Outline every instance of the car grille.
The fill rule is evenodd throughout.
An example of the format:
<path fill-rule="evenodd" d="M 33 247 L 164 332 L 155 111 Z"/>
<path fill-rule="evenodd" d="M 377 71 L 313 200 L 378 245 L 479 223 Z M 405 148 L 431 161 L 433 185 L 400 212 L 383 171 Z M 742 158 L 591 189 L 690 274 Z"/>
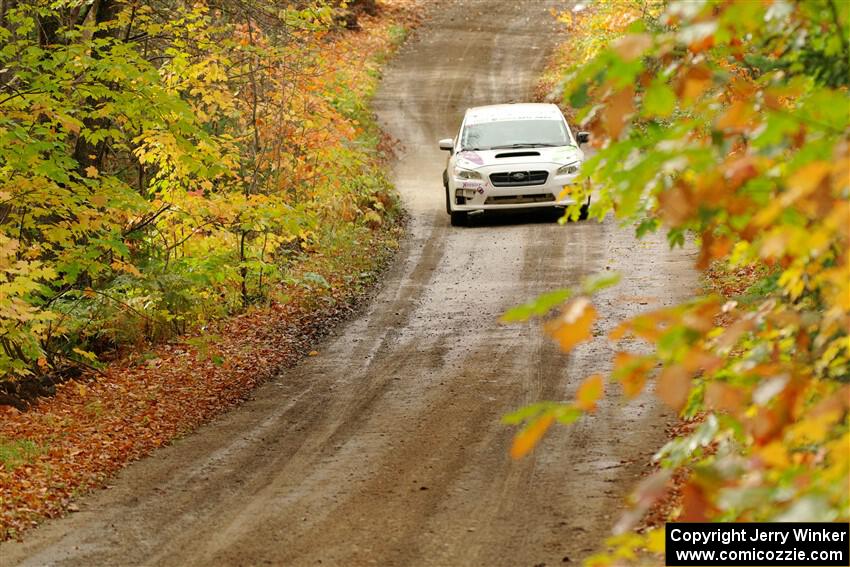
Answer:
<path fill-rule="evenodd" d="M 542 194 L 531 194 L 521 195 L 499 196 L 489 196 L 485 201 L 485 205 L 499 205 L 518 204 L 544 202 L 550 202 L 555 201 L 555 196 L 550 193 L 546 193 Z"/>
<path fill-rule="evenodd" d="M 494 173 L 490 175 L 490 180 L 494 187 L 499 187 L 533 186 L 545 184 L 548 178 L 548 171 L 512 171 L 510 172 L 504 172 Z"/>

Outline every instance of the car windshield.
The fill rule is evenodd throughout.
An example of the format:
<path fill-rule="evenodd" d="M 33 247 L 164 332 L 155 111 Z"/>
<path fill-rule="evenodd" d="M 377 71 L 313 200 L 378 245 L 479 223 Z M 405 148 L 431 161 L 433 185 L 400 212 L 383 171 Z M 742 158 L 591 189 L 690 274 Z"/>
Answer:
<path fill-rule="evenodd" d="M 463 150 L 483 150 L 507 148 L 558 146 L 572 145 L 566 126 L 562 120 L 543 119 L 527 120 L 507 120 L 465 125 L 461 138 L 461 145 Z"/>

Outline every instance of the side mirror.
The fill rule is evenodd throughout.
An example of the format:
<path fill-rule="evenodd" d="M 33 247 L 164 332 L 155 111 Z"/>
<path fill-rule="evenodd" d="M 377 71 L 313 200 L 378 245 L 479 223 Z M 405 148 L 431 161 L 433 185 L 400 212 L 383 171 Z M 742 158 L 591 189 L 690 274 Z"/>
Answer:
<path fill-rule="evenodd" d="M 581 131 L 576 134 L 576 139 L 578 144 L 581 145 L 589 142 L 590 138 L 590 133 L 586 131 Z"/>
<path fill-rule="evenodd" d="M 441 150 L 448 151 L 452 152 L 454 147 L 454 139 L 449 138 L 439 140 L 439 147 Z"/>

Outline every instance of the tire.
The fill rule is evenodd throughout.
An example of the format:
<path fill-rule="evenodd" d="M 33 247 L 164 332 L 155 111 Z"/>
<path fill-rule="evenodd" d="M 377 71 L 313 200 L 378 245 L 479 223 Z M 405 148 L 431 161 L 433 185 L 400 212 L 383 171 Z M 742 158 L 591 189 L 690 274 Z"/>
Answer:
<path fill-rule="evenodd" d="M 560 207 L 554 207 L 552 208 L 551 217 L 553 222 L 559 222 L 560 218 L 564 216 L 565 209 Z"/>
<path fill-rule="evenodd" d="M 590 201 L 590 197 L 588 197 L 588 199 L 586 203 L 581 207 L 580 211 L 579 220 L 586 220 L 589 216 Z"/>
<path fill-rule="evenodd" d="M 450 196 L 448 182 L 447 172 L 448 171 L 444 170 L 443 175 L 443 179 L 445 192 L 446 204 L 446 210 L 447 214 L 451 214 L 450 200 Z"/>
<path fill-rule="evenodd" d="M 467 226 L 468 215 L 466 211 L 450 211 L 451 219 L 451 226 Z"/>

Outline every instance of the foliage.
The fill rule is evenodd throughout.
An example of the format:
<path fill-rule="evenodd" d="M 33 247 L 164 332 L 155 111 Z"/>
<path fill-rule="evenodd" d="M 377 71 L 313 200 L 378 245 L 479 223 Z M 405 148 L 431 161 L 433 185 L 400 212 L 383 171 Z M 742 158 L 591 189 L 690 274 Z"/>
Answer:
<path fill-rule="evenodd" d="M 746 285 L 745 302 L 711 294 L 623 321 L 608 337 L 617 348 L 610 379 L 621 384 L 627 396 L 634 397 L 653 383 L 656 396 L 686 417 L 706 416 L 687 438 L 674 439 L 656 455 L 664 468 L 634 494 L 634 507 L 619 523 L 611 552 L 590 559 L 594 565 L 634 559 L 663 551 L 663 531 L 630 532 L 675 469 L 686 473 L 682 502 L 675 517 L 681 520 L 769 521 L 774 520 L 825 521 L 849 519 L 848 479 L 850 475 L 850 337 L 850 262 L 847 225 L 850 214 L 850 105 L 848 101 L 848 5 L 828 0 L 809 2 L 672 2 L 656 15 L 647 1 L 603 3 L 586 17 L 603 21 L 614 5 L 632 18 L 607 45 L 587 60 L 573 60 L 565 71 L 565 101 L 577 106 L 577 119 L 594 133 L 598 152 L 585 163 L 584 174 L 600 194 L 590 211 L 598 220 L 611 212 L 642 234 L 665 227 L 670 245 L 683 245 L 692 236 L 699 249 L 699 269 L 718 261 L 733 270 L 755 265 L 761 275 Z M 514 456 L 526 453 L 549 425 L 563 413 L 590 409 L 602 391 L 595 376 L 586 381 L 573 405 L 545 404 L 525 415 L 529 425 L 516 437 Z M 545 329 L 567 349 L 589 337 L 595 313 L 590 294 L 575 294 Z M 653 347 L 649 354 L 636 354 L 624 348 L 630 337 Z"/>
<path fill-rule="evenodd" d="M 334 165 L 318 162 L 327 177 L 304 183 L 300 209 L 285 209 L 285 214 L 305 223 L 303 231 L 279 235 L 283 242 L 262 265 L 253 264 L 248 272 L 252 305 L 243 310 L 235 238 L 213 223 L 193 234 L 189 229 L 204 214 L 200 207 L 228 206 L 229 191 L 242 196 L 236 185 L 185 197 L 194 206 L 182 211 L 174 204 L 156 218 L 157 226 L 140 227 L 135 238 L 127 238 L 139 275 L 120 270 L 100 284 L 65 293 L 51 303 L 65 328 L 70 354 L 102 369 L 56 385 L 54 394 L 23 412 L 0 405 L 0 540 L 15 538 L 47 517 L 55 517 L 74 507 L 73 500 L 105 482 L 116 470 L 183 435 L 244 399 L 259 385 L 310 353 L 318 337 L 353 311 L 353 305 L 364 298 L 395 251 L 402 233 L 378 148 L 384 144 L 367 103 L 378 83 L 380 66 L 404 37 L 405 27 L 416 23 L 409 4 L 384 2 L 377 17 L 359 16 L 360 32 L 320 31 L 294 53 L 300 57 L 321 56 L 312 79 L 323 88 L 315 92 L 315 107 L 296 108 L 290 120 L 307 121 L 313 112 L 329 116 L 354 132 L 353 138 L 327 140 L 322 152 L 349 161 L 354 173 L 337 181 Z M 104 365 L 86 357 L 104 338 L 134 348 Z M 167 237 L 189 238 L 164 261 L 159 231 L 168 229 Z M 149 339 L 186 331 L 180 339 L 148 344 Z M 263 244 L 259 235 L 247 239 L 251 255 Z M 237 309 L 243 311 L 231 317 L 218 317 Z M 27 379 L 18 379 L 14 385 L 28 385 Z M 48 371 L 35 364 L 34 372 Z"/>
<path fill-rule="evenodd" d="M 33 0 L 5 3 L 0 19 L 0 362 L 0 375 L 10 378 L 41 374 L 68 363 L 95 365 L 96 355 L 116 347 L 169 337 L 274 296 L 279 285 L 294 278 L 292 268 L 309 255 L 333 255 L 337 244 L 347 239 L 362 240 L 396 215 L 396 206 L 380 168 L 376 129 L 364 105 L 376 83 L 380 54 L 398 40 L 398 26 L 390 21 L 375 32 L 364 53 L 352 53 L 336 29 L 337 5 L 322 0 L 288 3 L 254 0 L 239 3 L 140 1 Z"/>
<path fill-rule="evenodd" d="M 212 323 L 203 333 L 181 342 L 153 345 L 150 350 L 127 356 L 106 366 L 98 380 L 69 381 L 57 386 L 57 395 L 44 399 L 26 413 L 0 405 L 0 541 L 18 537 L 46 517 L 55 517 L 74 507 L 73 501 L 93 488 L 101 487 L 116 470 L 185 434 L 248 397 L 257 386 L 303 358 L 326 331 L 354 309 L 351 305 L 368 296 L 367 286 L 377 278 L 373 271 L 390 261 L 401 229 L 372 233 L 367 245 L 352 240 L 341 252 L 346 261 L 330 266 L 312 255 L 299 270 L 326 270 L 328 288 L 308 288 L 298 280 L 284 286 L 287 302 L 275 302 L 265 308 L 252 307 L 244 313 Z"/>

